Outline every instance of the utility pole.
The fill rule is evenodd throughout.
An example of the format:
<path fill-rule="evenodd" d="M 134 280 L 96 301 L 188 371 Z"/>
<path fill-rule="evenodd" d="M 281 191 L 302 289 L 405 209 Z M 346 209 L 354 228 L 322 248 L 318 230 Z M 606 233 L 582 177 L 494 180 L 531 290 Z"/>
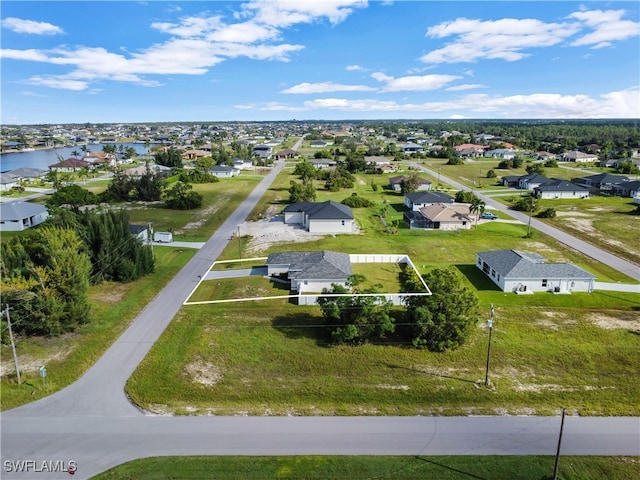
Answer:
<path fill-rule="evenodd" d="M 242 260 L 242 248 L 240 234 L 240 227 L 238 224 L 237 229 L 238 246 L 239 250 L 239 259 Z"/>
<path fill-rule="evenodd" d="M 492 330 L 493 322 L 495 313 L 493 304 L 491 304 L 491 315 L 489 320 L 487 321 L 487 325 L 489 329 L 489 337 L 487 354 L 486 365 L 485 382 L 485 386 L 489 386 L 490 383 L 489 378 L 489 374 L 490 356 L 491 350 Z"/>
<path fill-rule="evenodd" d="M 555 460 L 554 471 L 553 476 L 553 480 L 558 480 L 558 473 L 559 461 L 561 446 L 563 431 L 566 410 L 563 406 L 562 410 L 561 423 L 556 455 Z"/>
<path fill-rule="evenodd" d="M 7 305 L 5 310 L 6 314 L 11 346 L 14 360 L 17 378 L 18 384 L 21 384 L 21 379 L 18 361 L 12 330 L 12 328 L 9 311 L 9 306 Z"/>
<path fill-rule="evenodd" d="M 527 238 L 530 237 L 531 221 L 534 208 L 535 204 L 535 199 L 532 194 L 531 198 L 529 216 L 527 234 Z"/>

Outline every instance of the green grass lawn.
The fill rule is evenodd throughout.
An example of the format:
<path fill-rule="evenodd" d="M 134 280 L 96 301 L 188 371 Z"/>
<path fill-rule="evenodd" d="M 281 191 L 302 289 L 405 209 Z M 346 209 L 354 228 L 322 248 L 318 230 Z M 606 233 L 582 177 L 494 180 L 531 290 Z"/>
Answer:
<path fill-rule="evenodd" d="M 189 260 L 195 252 L 187 249 L 157 248 L 155 251 L 157 260 L 155 273 L 128 284 L 119 284 L 108 282 L 91 287 L 90 292 L 92 307 L 91 321 L 74 333 L 52 338 L 38 337 L 18 338 L 16 347 L 21 367 L 22 384 L 18 385 L 14 373 L 2 377 L 1 390 L 1 408 L 5 410 L 36 400 L 52 393 L 70 384 L 83 374 L 104 352 L 123 331 L 135 317 Z M 47 365 L 46 389 L 38 375 L 39 365 Z M 1 345 L 3 362 L 11 358 L 10 346 Z"/>
<path fill-rule="evenodd" d="M 468 479 L 487 480 L 540 480 L 553 478 L 555 458 L 550 456 L 294 456 L 270 457 L 214 456 L 208 457 L 195 456 L 191 457 L 156 457 L 129 462 L 96 476 L 93 480 L 161 480 L 165 479 L 200 480 L 206 479 L 227 480 L 310 479 L 356 480 L 360 479 L 419 480 L 427 479 L 448 480 Z M 561 456 L 557 475 L 560 480 L 634 480 L 640 477 L 640 463 L 637 457 Z"/>
<path fill-rule="evenodd" d="M 222 305 L 185 306 L 128 382 L 127 391 L 134 402 L 156 413 L 236 415 L 240 414 L 363 415 L 551 414 L 563 405 L 574 415 L 639 415 L 640 386 L 635 379 L 640 366 L 640 309 L 639 296 L 617 294 L 599 297 L 584 295 L 571 302 L 566 296 L 548 294 L 549 305 L 530 305 L 532 296 L 489 297 L 496 307 L 490 377 L 493 388 L 483 388 L 488 334 L 482 321 L 465 346 L 453 352 L 435 353 L 415 349 L 398 335 L 377 343 L 356 347 L 328 345 L 322 330 L 323 321 L 318 307 L 300 307 L 283 300 L 237 303 L 232 308 Z M 488 318 L 490 305 L 483 298 L 480 303 Z"/>

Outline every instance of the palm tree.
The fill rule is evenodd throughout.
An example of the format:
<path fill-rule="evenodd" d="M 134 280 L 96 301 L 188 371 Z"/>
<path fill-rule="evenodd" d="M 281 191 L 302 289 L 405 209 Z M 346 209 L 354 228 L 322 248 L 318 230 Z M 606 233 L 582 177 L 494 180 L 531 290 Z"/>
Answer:
<path fill-rule="evenodd" d="M 479 217 L 485 210 L 486 205 L 484 201 L 474 196 L 470 204 L 469 209 L 470 214 L 475 214 L 475 228 L 477 228 Z"/>
<path fill-rule="evenodd" d="M 80 155 L 78 151 L 77 150 L 73 150 L 71 153 L 72 156 L 77 158 Z"/>

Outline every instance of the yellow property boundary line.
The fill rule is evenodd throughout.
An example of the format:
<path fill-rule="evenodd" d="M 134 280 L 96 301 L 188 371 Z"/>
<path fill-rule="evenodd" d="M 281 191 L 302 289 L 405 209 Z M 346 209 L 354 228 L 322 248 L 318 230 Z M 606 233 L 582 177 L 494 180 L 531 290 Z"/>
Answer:
<path fill-rule="evenodd" d="M 251 301 L 299 298 L 307 298 L 324 296 L 335 297 L 340 297 L 397 296 L 401 297 L 424 296 L 430 296 L 432 293 L 408 255 L 402 254 L 355 254 L 350 257 L 358 256 L 357 257 L 367 256 L 372 257 L 396 257 L 396 260 L 386 262 L 382 261 L 362 262 L 356 261 L 351 263 L 401 263 L 400 260 L 404 260 L 414 271 L 427 291 L 426 292 L 404 293 L 395 292 L 379 293 L 348 294 L 326 293 L 302 294 L 297 294 L 263 297 L 249 297 L 234 299 L 215 300 L 203 301 L 189 301 L 202 282 L 206 281 L 206 274 L 202 277 L 192 290 L 182 305 L 199 305 L 210 304 L 233 303 Z M 253 258 L 230 260 L 214 261 L 209 269 L 207 273 L 211 272 L 216 264 L 251 262 L 261 260 L 265 260 L 269 257 L 255 257 Z"/>

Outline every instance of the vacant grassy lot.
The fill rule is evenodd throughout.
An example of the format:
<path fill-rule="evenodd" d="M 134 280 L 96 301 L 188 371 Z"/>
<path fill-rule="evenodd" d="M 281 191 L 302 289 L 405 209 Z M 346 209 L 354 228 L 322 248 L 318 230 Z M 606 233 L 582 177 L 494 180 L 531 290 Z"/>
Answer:
<path fill-rule="evenodd" d="M 311 479 L 334 480 L 368 479 L 411 480 L 425 479 L 454 480 L 465 478 L 481 480 L 540 480 L 547 476 L 551 479 L 554 467 L 554 456 L 502 456 L 498 457 L 482 456 L 296 456 L 274 457 L 241 457 L 235 456 L 195 457 L 158 457 L 138 460 L 124 464 L 95 477 L 94 480 L 161 480 L 166 479 L 201 480 L 207 478 L 223 480 Z M 559 479 L 564 480 L 634 480 L 640 476 L 640 464 L 636 457 L 592 457 L 562 456 L 559 465 Z"/>
<path fill-rule="evenodd" d="M 206 241 L 217 228 L 238 206 L 263 178 L 259 175 L 242 174 L 236 177 L 221 180 L 220 182 L 194 185 L 194 190 L 203 195 L 203 208 L 193 211 L 171 210 L 163 207 L 162 202 L 146 204 L 138 204 L 127 207 L 130 215 L 131 222 L 143 224 L 152 223 L 155 231 L 173 231 L 174 240 L 198 242 Z"/>
<path fill-rule="evenodd" d="M 22 385 L 18 385 L 15 377 L 10 347 L 5 345 L 1 347 L 3 366 L 7 365 L 10 374 L 2 377 L 1 408 L 5 410 L 46 396 L 70 384 L 80 376 L 96 361 L 163 286 L 185 265 L 195 252 L 194 250 L 164 247 L 155 249 L 156 259 L 156 272 L 152 275 L 127 284 L 117 284 L 110 282 L 91 287 L 92 317 L 90 322 L 74 333 L 52 338 L 38 337 L 18 338 L 16 347 L 21 368 Z M 45 389 L 38 374 L 38 367 L 45 364 L 48 372 Z"/>
<path fill-rule="evenodd" d="M 571 413 L 585 415 L 639 415 L 640 386 L 635 378 L 640 365 L 640 299 L 637 295 L 607 294 L 559 296 L 546 295 L 547 306 L 532 305 L 536 296 L 490 295 L 496 306 L 491 364 L 492 389 L 483 388 L 488 334 L 482 321 L 466 346 L 454 352 L 434 353 L 416 349 L 395 335 L 381 342 L 360 347 L 328 346 L 322 328 L 323 320 L 317 307 L 299 307 L 281 300 L 233 304 L 233 308 L 221 305 L 185 306 L 131 378 L 126 389 L 132 399 L 142 407 L 157 413 L 198 414 L 302 415 L 551 414 L 564 405 Z M 481 297 L 482 310 L 488 315 L 488 302 Z"/>

